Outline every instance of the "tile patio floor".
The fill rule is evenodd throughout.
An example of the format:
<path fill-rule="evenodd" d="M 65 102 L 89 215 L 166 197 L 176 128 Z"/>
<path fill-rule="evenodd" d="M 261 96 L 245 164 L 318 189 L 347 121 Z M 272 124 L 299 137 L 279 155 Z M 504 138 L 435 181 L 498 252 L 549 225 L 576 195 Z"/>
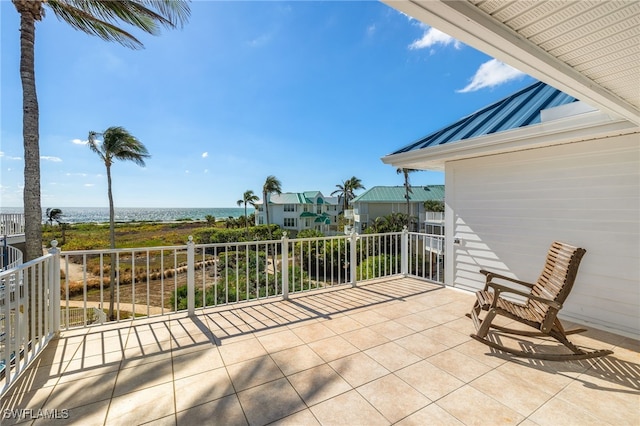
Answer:
<path fill-rule="evenodd" d="M 576 343 L 593 348 L 612 348 L 615 354 L 598 360 L 567 362 L 534 361 L 502 355 L 471 339 L 472 321 L 465 317 L 474 300 L 474 295 L 407 278 L 396 278 L 369 284 L 295 295 L 288 301 L 275 299 L 198 312 L 193 318 L 180 314 L 64 332 L 52 343 L 1 401 L 2 425 L 15 423 L 105 425 L 157 424 L 162 425 L 387 425 L 510 424 L 533 425 L 640 425 L 640 342 L 597 330 L 572 337 Z M 39 409 L 58 410 L 59 420 L 36 419 Z M 8 410 L 31 409 L 19 419 L 12 418 Z M 549 341 L 529 341 L 542 346 L 556 346 Z"/>

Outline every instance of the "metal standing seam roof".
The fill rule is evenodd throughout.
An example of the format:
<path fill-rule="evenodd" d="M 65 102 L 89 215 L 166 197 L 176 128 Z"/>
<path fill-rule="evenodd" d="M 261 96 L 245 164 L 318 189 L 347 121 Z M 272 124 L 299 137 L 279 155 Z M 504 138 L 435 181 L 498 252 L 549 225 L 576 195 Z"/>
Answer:
<path fill-rule="evenodd" d="M 404 186 L 375 186 L 353 199 L 350 203 L 365 202 L 392 203 L 402 202 L 406 203 Z M 410 202 L 422 202 L 432 200 L 442 201 L 444 198 L 445 185 L 429 185 L 425 186 L 411 186 Z"/>
<path fill-rule="evenodd" d="M 510 130 L 535 124 L 541 122 L 540 113 L 543 110 L 577 101 L 574 97 L 570 96 L 542 82 L 537 82 L 497 102 L 475 112 L 442 129 L 432 133 L 392 153 L 391 155 L 408 152 L 424 148 L 438 146 L 458 141 Z"/>

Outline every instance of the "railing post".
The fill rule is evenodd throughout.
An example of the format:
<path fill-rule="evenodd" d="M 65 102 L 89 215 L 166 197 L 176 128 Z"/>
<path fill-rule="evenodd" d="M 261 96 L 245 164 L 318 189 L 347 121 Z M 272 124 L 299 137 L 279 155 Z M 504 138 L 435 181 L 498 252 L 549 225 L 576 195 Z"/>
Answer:
<path fill-rule="evenodd" d="M 57 334 L 60 330 L 61 310 L 61 306 L 60 297 L 61 293 L 60 266 L 60 254 L 61 250 L 57 248 L 58 242 L 56 239 L 51 242 L 51 248 L 48 252 L 53 255 L 53 264 L 49 272 L 50 273 L 49 277 L 51 300 L 51 307 L 50 308 L 53 314 L 52 323 L 52 331 Z"/>
<path fill-rule="evenodd" d="M 354 228 L 351 233 L 349 238 L 350 242 L 350 258 L 349 262 L 350 278 L 350 283 L 354 288 L 357 284 L 356 274 L 357 272 L 357 252 L 356 247 L 358 236 Z"/>
<path fill-rule="evenodd" d="M 401 274 L 406 277 L 408 275 L 409 267 L 408 269 L 409 263 L 409 246 L 408 229 L 404 225 L 401 238 Z"/>
<path fill-rule="evenodd" d="M 289 270 L 288 265 L 288 252 L 289 244 L 287 234 L 286 232 L 283 232 L 282 240 L 282 271 L 281 275 L 282 283 L 282 296 L 283 300 L 287 300 L 289 291 L 289 278 L 288 274 Z M 274 273 L 277 266 L 273 265 Z"/>
<path fill-rule="evenodd" d="M 192 316 L 195 312 L 195 244 L 193 241 L 193 237 L 189 235 L 187 245 L 187 303 L 188 315 Z"/>

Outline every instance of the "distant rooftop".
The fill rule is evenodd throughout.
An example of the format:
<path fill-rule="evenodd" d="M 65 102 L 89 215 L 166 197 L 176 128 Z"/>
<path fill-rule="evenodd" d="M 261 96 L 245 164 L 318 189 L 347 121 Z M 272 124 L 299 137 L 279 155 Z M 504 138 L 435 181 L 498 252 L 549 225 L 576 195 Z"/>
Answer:
<path fill-rule="evenodd" d="M 576 102 L 578 100 L 542 82 L 537 82 L 499 101 L 473 113 L 440 130 L 432 133 L 394 152 L 390 155 L 403 153 L 458 141 L 496 133 L 527 126 L 541 122 L 541 111 L 551 108 Z"/>
<path fill-rule="evenodd" d="M 385 203 L 406 202 L 405 195 L 405 190 L 404 186 L 375 186 L 363 193 L 353 199 L 350 203 L 365 202 L 376 202 Z M 433 200 L 440 201 L 444 200 L 445 185 L 428 185 L 426 186 L 411 186 L 412 192 L 410 195 L 410 201 L 415 202 L 421 202 Z"/>
<path fill-rule="evenodd" d="M 325 196 L 319 191 L 307 191 L 300 193 L 290 192 L 279 194 L 272 194 L 269 198 L 269 203 L 274 204 L 314 204 L 315 200 L 318 199 L 318 204 L 338 204 L 338 197 L 329 196 Z M 261 200 L 255 204 L 262 204 L 263 200 Z"/>

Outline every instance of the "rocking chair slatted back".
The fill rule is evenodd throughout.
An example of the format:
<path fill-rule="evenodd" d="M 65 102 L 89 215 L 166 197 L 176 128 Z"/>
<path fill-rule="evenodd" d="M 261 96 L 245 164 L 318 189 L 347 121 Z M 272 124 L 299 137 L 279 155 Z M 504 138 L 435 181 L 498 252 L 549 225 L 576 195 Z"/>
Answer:
<path fill-rule="evenodd" d="M 531 291 L 532 295 L 552 300 L 560 304 L 564 303 L 572 288 L 577 275 L 578 269 L 582 258 L 587 250 L 559 242 L 554 242 L 550 247 L 543 270 L 537 281 Z M 529 299 L 527 306 L 545 318 L 542 322 L 544 328 L 549 329 L 552 325 L 559 310 L 537 301 Z"/>

